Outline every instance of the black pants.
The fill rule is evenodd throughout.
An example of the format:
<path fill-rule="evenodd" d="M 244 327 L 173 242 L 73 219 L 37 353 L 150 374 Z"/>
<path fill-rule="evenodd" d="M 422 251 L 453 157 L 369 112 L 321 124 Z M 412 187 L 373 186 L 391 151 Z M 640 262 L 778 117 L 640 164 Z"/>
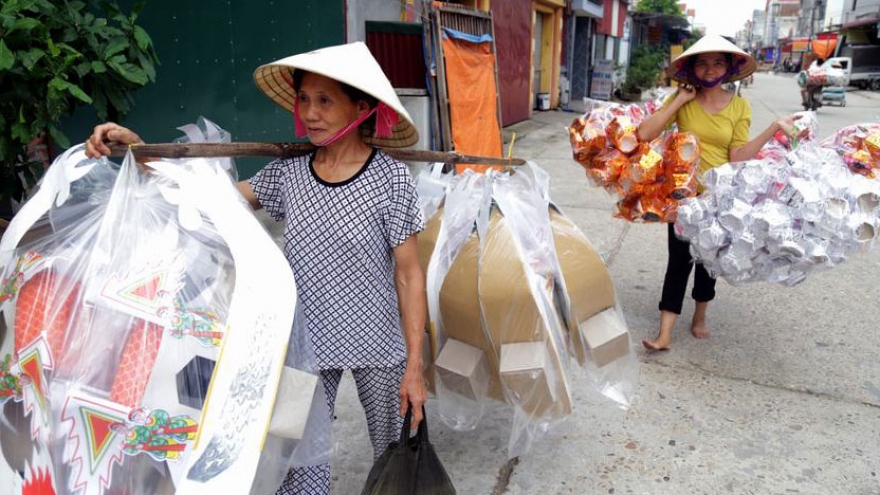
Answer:
<path fill-rule="evenodd" d="M 671 222 L 668 226 L 668 263 L 663 285 L 662 296 L 659 306 L 660 311 L 669 311 L 680 315 L 690 273 L 694 265 L 690 252 L 690 244 L 677 238 L 674 232 L 674 226 Z M 715 296 L 715 286 L 716 280 L 710 276 L 702 263 L 697 263 L 692 294 L 693 299 L 698 302 L 707 302 L 713 300 Z"/>

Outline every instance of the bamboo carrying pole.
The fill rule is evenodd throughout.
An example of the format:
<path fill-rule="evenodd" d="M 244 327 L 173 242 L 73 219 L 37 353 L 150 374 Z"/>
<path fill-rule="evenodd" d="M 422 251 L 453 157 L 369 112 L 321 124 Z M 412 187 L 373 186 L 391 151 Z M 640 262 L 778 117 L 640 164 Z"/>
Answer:
<path fill-rule="evenodd" d="M 168 143 L 128 145 L 110 144 L 111 156 L 123 157 L 129 149 L 138 157 L 173 158 L 214 157 L 271 157 L 286 158 L 305 155 L 316 149 L 311 144 L 280 143 L 239 142 L 237 143 Z M 455 152 L 443 152 L 424 150 L 381 148 L 387 155 L 400 161 L 509 166 L 525 165 L 525 160 L 517 158 L 508 158 L 462 155 Z"/>

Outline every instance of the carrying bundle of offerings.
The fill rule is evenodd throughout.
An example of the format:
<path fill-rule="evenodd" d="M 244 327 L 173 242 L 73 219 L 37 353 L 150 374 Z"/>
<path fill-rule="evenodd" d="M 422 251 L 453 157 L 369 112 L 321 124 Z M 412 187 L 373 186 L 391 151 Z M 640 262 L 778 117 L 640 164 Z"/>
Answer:
<path fill-rule="evenodd" d="M 765 281 L 792 286 L 802 282 L 811 271 L 837 266 L 854 254 L 870 248 L 877 236 L 880 211 L 880 182 L 872 178 L 879 150 L 871 144 L 877 124 L 863 124 L 842 129 L 822 144 L 806 141 L 787 153 L 778 141 L 771 142 L 758 160 L 723 165 L 704 175 L 706 190 L 700 197 L 687 200 L 681 204 L 675 228 L 678 235 L 691 243 L 691 253 L 713 273 L 733 283 Z"/>
<path fill-rule="evenodd" d="M 574 159 L 584 167 L 592 183 L 621 198 L 617 203 L 615 217 L 636 222 L 674 222 L 678 200 L 695 195 L 697 187 L 695 177 L 699 164 L 699 146 L 697 138 L 689 133 L 670 132 L 650 142 L 640 142 L 637 133 L 638 126 L 645 117 L 645 111 L 637 105 L 605 105 L 592 109 L 585 116 L 575 119 L 568 130 Z M 651 108 L 659 108 L 655 102 Z"/>
<path fill-rule="evenodd" d="M 798 82 L 800 86 L 846 86 L 846 74 L 842 69 L 832 68 L 819 68 L 807 71 L 803 71 L 798 74 Z"/>
<path fill-rule="evenodd" d="M 130 154 L 120 167 L 105 159 L 87 159 L 81 145 L 60 156 L 47 171 L 36 194 L 13 219 L 0 244 L 0 320 L 7 331 L 0 332 L 0 443 L 0 483 L 9 494 L 126 494 L 273 493 L 289 466 L 291 453 L 301 445 L 317 381 L 301 343 L 304 330 L 300 321 L 293 333 L 296 292 L 293 276 L 282 254 L 240 198 L 230 177 L 228 160 L 192 160 L 151 163 L 152 173 L 141 173 Z M 275 399 L 295 407 L 272 421 Z M 287 387 L 279 390 L 279 376 Z"/>
<path fill-rule="evenodd" d="M 534 165 L 519 168 L 516 173 L 479 175 L 469 172 L 449 179 L 440 208 L 431 216 L 426 229 L 419 237 L 419 249 L 427 279 L 434 386 L 443 420 L 453 428 L 468 429 L 478 425 L 485 405 L 500 401 L 513 406 L 516 418 L 508 452 L 513 457 L 527 450 L 535 434 L 572 413 L 572 363 L 587 367 L 598 389 L 622 403 L 629 399 L 633 369 L 637 366 L 611 280 L 600 257 L 577 227 L 549 202 L 546 174 Z"/>

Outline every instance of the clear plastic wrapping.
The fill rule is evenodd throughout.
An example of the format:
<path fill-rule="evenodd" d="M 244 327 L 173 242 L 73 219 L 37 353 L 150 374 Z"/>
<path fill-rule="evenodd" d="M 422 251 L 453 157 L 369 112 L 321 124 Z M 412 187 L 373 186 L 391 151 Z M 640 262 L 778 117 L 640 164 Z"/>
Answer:
<path fill-rule="evenodd" d="M 432 249 L 428 266 L 428 290 L 430 321 L 442 340 L 434 364 L 434 379 L 441 417 L 446 424 L 459 430 L 477 427 L 484 406 L 496 400 L 511 405 L 515 415 L 507 454 L 514 456 L 527 452 L 535 438 L 570 415 L 572 407 L 572 373 L 577 363 L 588 369 L 596 389 L 622 404 L 628 404 L 634 389 L 637 364 L 606 268 L 583 234 L 550 203 L 547 175 L 532 163 L 513 174 L 461 175 L 449 180 L 443 207 L 437 214 L 437 242 L 420 243 L 420 249 Z"/>
<path fill-rule="evenodd" d="M 319 425 L 303 426 L 316 394 L 314 359 L 305 342 L 305 322 L 295 318 L 296 288 L 285 258 L 234 189 L 231 161 L 200 159 L 154 162 L 150 173 L 140 172 L 130 153 L 120 167 L 108 161 L 86 159 L 80 145 L 59 157 L 47 172 L 36 195 L 12 221 L 0 244 L 3 291 L 0 308 L 7 331 L 0 334 L 0 374 L 4 383 L 13 384 L 2 396 L 0 482 L 16 493 L 77 493 L 274 493 L 298 451 L 300 462 L 312 463 L 329 455 L 329 440 L 306 446 L 305 431 L 320 431 Z M 219 128 L 201 125 L 201 139 L 219 139 Z M 279 380 L 289 385 L 286 393 L 277 394 Z M 287 419 L 272 423 L 273 409 Z"/>
<path fill-rule="evenodd" d="M 760 159 L 718 167 L 705 174 L 706 191 L 699 197 L 682 201 L 675 229 L 677 235 L 691 243 L 692 254 L 714 274 L 734 283 L 765 281 L 792 286 L 802 282 L 812 271 L 834 267 L 855 254 L 871 248 L 877 236 L 880 207 L 880 185 L 873 173 L 880 150 L 868 144 L 880 127 L 876 124 L 862 124 L 842 129 L 820 145 L 811 141 L 815 124 L 807 115 L 798 140 L 781 142 L 778 138 L 768 144 Z M 858 166 L 853 165 L 853 155 L 865 156 Z M 780 157 L 778 151 L 793 148 Z"/>

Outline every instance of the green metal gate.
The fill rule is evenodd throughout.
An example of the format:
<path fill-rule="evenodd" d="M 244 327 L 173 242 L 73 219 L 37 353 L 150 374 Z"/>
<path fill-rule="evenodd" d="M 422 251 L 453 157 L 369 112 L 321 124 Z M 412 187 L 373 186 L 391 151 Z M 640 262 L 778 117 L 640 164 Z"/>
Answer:
<path fill-rule="evenodd" d="M 204 116 L 230 132 L 235 141 L 294 141 L 292 117 L 260 92 L 253 82 L 252 73 L 260 65 L 297 53 L 344 42 L 344 0 L 257 0 L 149 0 L 139 20 L 152 38 L 160 60 L 156 81 L 135 94 L 135 108 L 123 124 L 136 130 L 148 142 L 166 142 L 181 135 L 175 128 Z M 90 133 L 96 118 L 91 110 L 80 110 L 62 127 L 73 143 L 82 142 Z M 242 178 L 249 177 L 265 164 L 265 159 L 237 159 L 237 164 Z M 120 5 L 127 10 L 134 2 L 122 0 Z"/>

